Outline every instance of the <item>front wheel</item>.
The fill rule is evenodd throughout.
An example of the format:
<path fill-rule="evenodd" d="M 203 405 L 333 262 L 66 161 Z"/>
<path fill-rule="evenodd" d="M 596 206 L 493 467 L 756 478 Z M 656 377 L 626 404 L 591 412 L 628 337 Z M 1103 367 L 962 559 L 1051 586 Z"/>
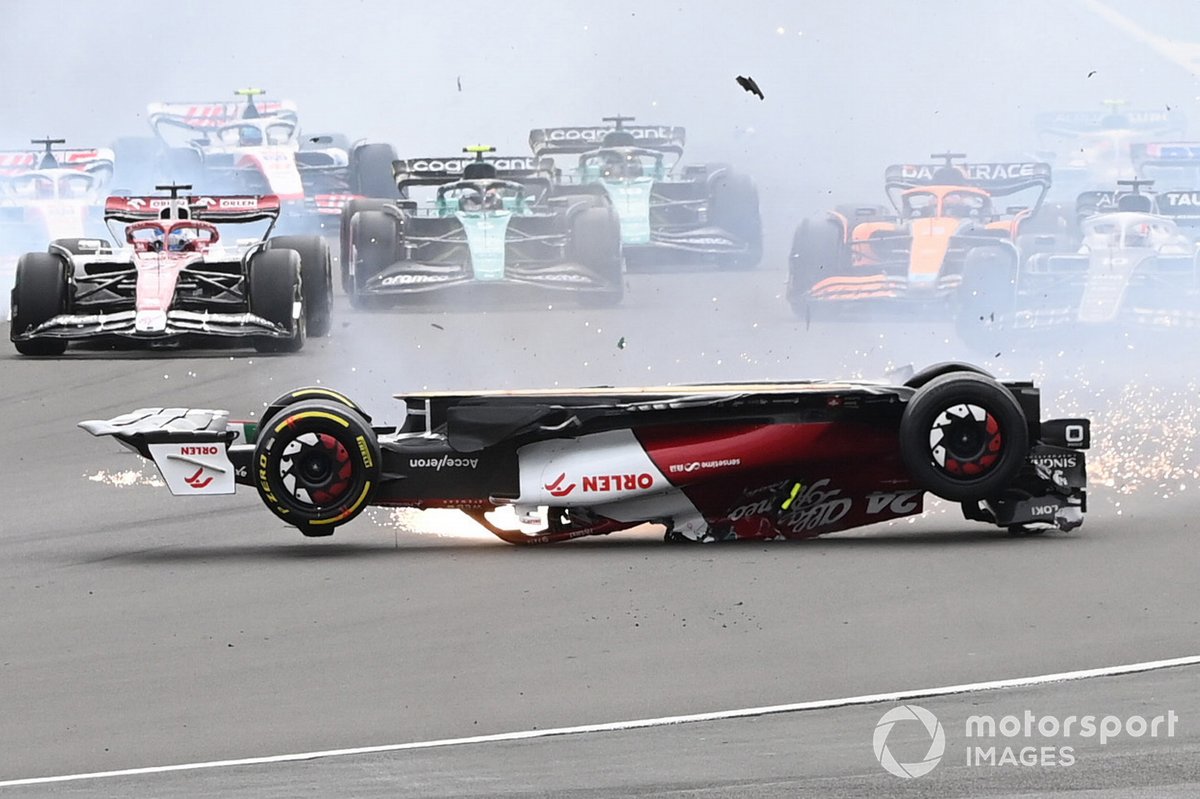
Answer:
<path fill-rule="evenodd" d="M 288 405 L 260 431 L 255 451 L 256 488 L 264 503 L 280 519 L 299 528 L 304 535 L 314 537 L 331 535 L 336 527 L 350 521 L 365 509 L 380 480 L 381 452 L 374 431 L 358 412 L 342 403 L 322 400 L 305 400 Z"/>
<path fill-rule="evenodd" d="M 332 325 L 332 308 L 333 304 L 331 258 L 328 244 L 320 236 L 280 236 L 270 240 L 268 247 L 273 250 L 293 250 L 299 255 L 306 319 L 306 335 L 316 337 L 322 337 L 328 334 Z"/>
<path fill-rule="evenodd" d="M 953 371 L 932 379 L 918 390 L 908 402 L 900 421 L 899 440 L 901 457 L 911 477 L 921 488 L 949 501 L 966 502 L 984 500 L 998 495 L 1012 483 L 1025 460 L 1029 445 L 1028 422 L 1017 400 L 1003 385 L 984 375 L 963 371 Z"/>
<path fill-rule="evenodd" d="M 296 352 L 303 348 L 306 333 L 299 257 L 294 250 L 265 250 L 253 255 L 248 265 L 249 305 L 252 313 L 290 332 L 290 336 L 285 338 L 263 336 L 254 338 L 254 347 L 261 352 Z M 296 314 L 297 303 L 301 310 Z"/>
<path fill-rule="evenodd" d="M 67 347 L 67 341 L 63 339 L 49 338 L 17 340 L 17 336 L 26 333 L 68 310 L 68 283 L 65 263 L 59 257 L 45 253 L 29 253 L 19 258 L 11 298 L 12 303 L 11 312 L 10 336 L 16 349 L 20 354 L 30 356 L 49 356 L 62 355 Z"/>
<path fill-rule="evenodd" d="M 710 202 L 710 220 L 713 225 L 726 231 L 744 243 L 746 248 L 743 252 L 724 254 L 717 257 L 718 266 L 723 269 L 736 270 L 753 269 L 762 259 L 762 227 L 757 189 L 749 177 L 726 170 L 713 180 Z"/>
<path fill-rule="evenodd" d="M 574 261 L 584 266 L 606 285 L 603 289 L 581 293 L 579 297 L 580 304 L 586 307 L 610 307 L 618 305 L 623 298 L 624 286 L 624 275 L 619 223 L 616 214 L 610 207 L 602 206 L 582 210 L 574 217 L 568 256 Z"/>

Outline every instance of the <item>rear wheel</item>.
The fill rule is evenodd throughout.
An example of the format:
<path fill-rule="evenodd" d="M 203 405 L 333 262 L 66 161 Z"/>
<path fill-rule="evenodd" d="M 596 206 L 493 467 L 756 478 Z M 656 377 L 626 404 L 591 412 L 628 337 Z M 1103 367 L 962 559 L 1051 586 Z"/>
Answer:
<path fill-rule="evenodd" d="M 351 221 L 349 239 L 353 270 L 347 292 L 354 308 L 366 308 L 372 305 L 370 297 L 364 293 L 364 288 L 370 278 L 399 260 L 398 232 L 397 219 L 382 211 L 370 210 L 357 213 Z"/>
<path fill-rule="evenodd" d="M 744 252 L 718 256 L 717 260 L 719 267 L 732 270 L 754 268 L 762 259 L 762 227 L 757 189 L 749 177 L 726 170 L 712 181 L 709 218 L 713 225 L 726 231 L 745 243 L 747 248 Z"/>
<path fill-rule="evenodd" d="M 900 455 L 909 473 L 918 486 L 944 499 L 960 502 L 980 501 L 996 496 L 1010 486 L 1024 462 L 1029 445 L 1028 422 L 1018 402 L 1006 388 L 991 378 L 970 372 L 956 371 L 932 379 L 917 391 L 909 401 L 901 418 L 899 430 Z"/>
<path fill-rule="evenodd" d="M 579 295 L 579 303 L 587 307 L 611 307 L 619 304 L 623 298 L 624 280 L 619 221 L 615 213 L 609 206 L 591 208 L 581 211 L 574 217 L 569 252 L 570 259 L 583 265 L 605 282 L 607 286 L 604 290 L 584 292 Z"/>
<path fill-rule="evenodd" d="M 797 316 L 807 317 L 809 310 L 809 295 L 813 287 L 822 280 L 845 271 L 847 252 L 840 225 L 825 217 L 803 220 L 795 234 L 789 260 L 789 270 L 787 298 Z"/>
<path fill-rule="evenodd" d="M 11 312 L 10 335 L 17 351 L 22 355 L 35 356 L 51 356 L 63 354 L 67 347 L 67 340 L 51 338 L 16 340 L 16 337 L 48 321 L 54 317 L 67 312 L 69 306 L 68 283 L 66 265 L 61 258 L 45 253 L 29 253 L 19 258 L 11 298 L 12 305 Z"/>
<path fill-rule="evenodd" d="M 397 160 L 397 153 L 389 143 L 367 143 L 354 148 L 350 155 L 351 184 L 358 194 L 371 198 L 400 199 L 400 194 L 393 175 L 393 161 Z"/>
<path fill-rule="evenodd" d="M 353 409 L 341 403 L 322 400 L 304 400 L 287 406 L 259 432 L 255 454 L 258 493 L 270 510 L 286 523 L 297 526 L 305 536 L 329 536 L 338 525 L 348 523 L 366 507 L 380 479 L 381 454 L 375 434 L 366 420 Z"/>
<path fill-rule="evenodd" d="M 302 401 L 315 400 L 338 403 L 353 410 L 369 423 L 372 419 L 359 406 L 342 393 L 322 386 L 307 386 L 288 391 L 268 404 L 261 417 L 259 423 L 260 427 L 268 425 L 279 413 L 290 406 Z"/>
<path fill-rule="evenodd" d="M 251 312 L 291 332 L 289 338 L 255 337 L 254 346 L 259 352 L 296 352 L 303 348 L 305 337 L 305 317 L 301 284 L 299 255 L 294 250 L 266 250 L 253 255 L 248 265 L 249 303 Z M 301 306 L 300 313 L 296 316 L 295 307 L 298 302 Z"/>
<path fill-rule="evenodd" d="M 316 337 L 324 337 L 331 329 L 333 297 L 332 290 L 331 258 L 328 244 L 320 236 L 282 236 L 271 239 L 268 246 L 270 250 L 293 250 L 299 255 L 306 320 L 306 335 Z"/>
<path fill-rule="evenodd" d="M 919 389 L 936 378 L 948 374 L 963 372 L 983 375 L 991 379 L 992 375 L 981 368 L 971 364 L 962 362 L 943 362 L 933 364 L 917 372 L 903 384 L 907 387 Z"/>

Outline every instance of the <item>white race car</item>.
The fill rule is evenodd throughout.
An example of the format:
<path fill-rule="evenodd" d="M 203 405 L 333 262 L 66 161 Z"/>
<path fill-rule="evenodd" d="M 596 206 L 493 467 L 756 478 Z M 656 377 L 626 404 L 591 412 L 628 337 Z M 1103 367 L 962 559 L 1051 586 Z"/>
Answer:
<path fill-rule="evenodd" d="M 315 232 L 336 226 L 342 207 L 353 197 L 397 198 L 390 167 L 397 155 L 391 145 L 361 142 L 352 145 L 344 135 L 302 136 L 294 102 L 257 100 L 261 89 L 244 89 L 237 92 L 245 101 L 224 101 L 151 103 L 146 111 L 157 141 L 141 148 L 135 159 L 149 165 L 150 174 L 134 178 L 158 182 L 164 179 L 191 184 L 203 192 L 276 195 L 281 200 L 281 226 Z"/>
<path fill-rule="evenodd" d="M 102 211 L 113 173 L 115 156 L 110 149 L 53 149 L 54 145 L 65 144 L 65 139 L 35 139 L 30 142 L 42 146 L 43 150 L 0 151 L 0 252 L 15 253 L 44 246 L 51 240 L 94 236 L 102 230 Z"/>
<path fill-rule="evenodd" d="M 268 237 L 281 208 L 274 196 L 179 196 L 191 186 L 169 186 L 170 197 L 108 197 L 104 216 L 116 239 L 125 243 L 117 249 L 103 239 L 70 239 L 51 243 L 47 251 L 27 253 L 18 261 L 12 297 L 11 339 L 19 353 L 27 355 L 61 355 L 71 340 L 135 341 L 158 346 L 172 346 L 204 339 L 245 337 L 261 352 L 291 352 L 302 348 L 306 335 L 323 336 L 329 331 L 332 297 L 329 247 L 320 236 Z M 257 222 L 263 225 L 257 236 L 237 239 L 231 227 Z"/>

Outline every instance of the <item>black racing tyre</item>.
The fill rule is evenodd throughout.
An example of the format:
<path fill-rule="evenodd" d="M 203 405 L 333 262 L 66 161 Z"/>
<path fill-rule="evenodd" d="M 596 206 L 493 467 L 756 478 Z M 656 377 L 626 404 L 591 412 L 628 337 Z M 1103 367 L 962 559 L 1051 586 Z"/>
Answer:
<path fill-rule="evenodd" d="M 64 238 L 51 240 L 47 251 L 53 253 L 53 247 L 60 247 L 75 255 L 81 255 L 88 256 L 95 255 L 105 250 L 111 251 L 112 247 L 111 243 L 101 238 L 93 238 L 84 237 L 80 238 Z"/>
<path fill-rule="evenodd" d="M 584 209 L 573 217 L 571 238 L 568 247 L 568 259 L 583 265 L 606 282 L 610 287 L 602 291 L 589 291 L 580 293 L 578 298 L 581 305 L 588 307 L 610 307 L 618 305 L 624 297 L 624 273 L 619 221 L 616 213 L 609 205 Z"/>
<path fill-rule="evenodd" d="M 745 252 L 718 256 L 717 263 L 721 268 L 733 270 L 750 269 L 758 265 L 762 256 L 762 226 L 757 188 L 748 176 L 726 170 L 712 180 L 709 204 L 709 222 L 714 226 L 724 230 L 748 245 Z"/>
<path fill-rule="evenodd" d="M 808 295 L 814 285 L 828 277 L 844 273 L 848 262 L 848 254 L 841 226 L 827 216 L 803 220 L 794 235 L 792 248 L 789 258 L 787 297 L 797 315 L 802 317 L 806 316 Z"/>
<path fill-rule="evenodd" d="M 16 340 L 17 336 L 46 322 L 56 316 L 67 312 L 69 308 L 69 289 L 66 263 L 60 258 L 47 253 L 26 253 L 18 261 L 11 297 L 10 337 L 19 354 L 30 356 L 47 356 L 62 355 L 68 346 L 65 339 L 40 339 Z"/>
<path fill-rule="evenodd" d="M 254 347 L 261 352 L 296 352 L 303 348 L 306 333 L 300 272 L 301 267 L 299 255 L 294 250 L 265 250 L 253 254 L 248 265 L 249 305 L 251 312 L 292 332 L 291 338 L 254 337 Z M 299 318 L 293 318 L 294 304 L 301 301 L 302 308 Z"/>
<path fill-rule="evenodd" d="M 1025 415 L 1014 396 L 1003 385 L 988 377 L 970 372 L 955 371 L 932 379 L 917 391 L 909 401 L 902 415 L 899 428 L 900 454 L 907 470 L 918 486 L 946 500 L 964 502 L 984 500 L 998 495 L 1011 485 L 1025 461 L 1029 446 L 1029 430 Z"/>
<path fill-rule="evenodd" d="M 384 143 L 367 143 L 354 148 L 350 154 L 350 175 L 352 188 L 359 194 L 369 198 L 400 199 L 400 194 L 393 175 L 393 163 L 397 158 L 397 153 L 392 145 Z"/>
<path fill-rule="evenodd" d="M 268 244 L 269 250 L 293 250 L 299 255 L 306 319 L 306 335 L 313 337 L 323 337 L 329 333 L 332 323 L 333 298 L 331 257 L 328 243 L 321 236 L 279 236 L 271 239 Z"/>
<path fill-rule="evenodd" d="M 1003 247 L 980 247 L 972 250 L 967 254 L 962 271 L 962 281 L 958 289 L 957 332 L 968 348 L 985 355 L 993 355 L 1011 329 L 1016 302 L 1018 272 L 1017 257 L 1011 249 Z"/>
<path fill-rule="evenodd" d="M 359 212 L 368 210 L 378 211 L 392 204 L 392 201 L 375 199 L 352 199 L 342 208 L 340 220 L 339 239 L 339 266 L 343 293 L 351 294 L 349 279 L 350 273 L 350 227 L 354 216 Z"/>
<path fill-rule="evenodd" d="M 992 375 L 980 367 L 968 363 L 951 361 L 935 363 L 918 371 L 903 384 L 907 387 L 918 389 L 936 378 L 946 374 L 965 372 L 977 374 L 992 378 Z"/>
<path fill-rule="evenodd" d="M 335 390 L 320 386 L 305 386 L 284 393 L 268 404 L 260 418 L 259 425 L 263 428 L 284 409 L 301 401 L 316 400 L 341 404 L 353 410 L 369 423 L 372 419 L 358 405 L 343 394 Z"/>
<path fill-rule="evenodd" d="M 371 305 L 370 298 L 363 293 L 363 288 L 371 277 L 399 261 L 398 220 L 383 211 L 370 210 L 357 213 L 351 221 L 349 237 L 349 248 L 354 270 L 347 292 L 353 307 L 364 308 Z"/>
<path fill-rule="evenodd" d="M 254 458 L 255 482 L 259 495 L 270 510 L 283 521 L 299 528 L 304 535 L 314 537 L 331 535 L 336 527 L 351 520 L 366 508 L 380 480 L 382 456 L 375 433 L 365 419 L 352 408 L 335 401 L 311 399 L 290 404 L 259 431 Z"/>

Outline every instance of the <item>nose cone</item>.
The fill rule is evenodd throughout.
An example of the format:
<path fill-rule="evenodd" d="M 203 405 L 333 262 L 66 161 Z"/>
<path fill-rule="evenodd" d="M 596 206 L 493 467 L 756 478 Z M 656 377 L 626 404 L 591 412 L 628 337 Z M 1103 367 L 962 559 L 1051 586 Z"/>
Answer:
<path fill-rule="evenodd" d="M 165 331 L 167 323 L 167 313 L 163 310 L 140 310 L 136 313 L 135 320 L 135 330 L 139 333 L 160 333 Z"/>

